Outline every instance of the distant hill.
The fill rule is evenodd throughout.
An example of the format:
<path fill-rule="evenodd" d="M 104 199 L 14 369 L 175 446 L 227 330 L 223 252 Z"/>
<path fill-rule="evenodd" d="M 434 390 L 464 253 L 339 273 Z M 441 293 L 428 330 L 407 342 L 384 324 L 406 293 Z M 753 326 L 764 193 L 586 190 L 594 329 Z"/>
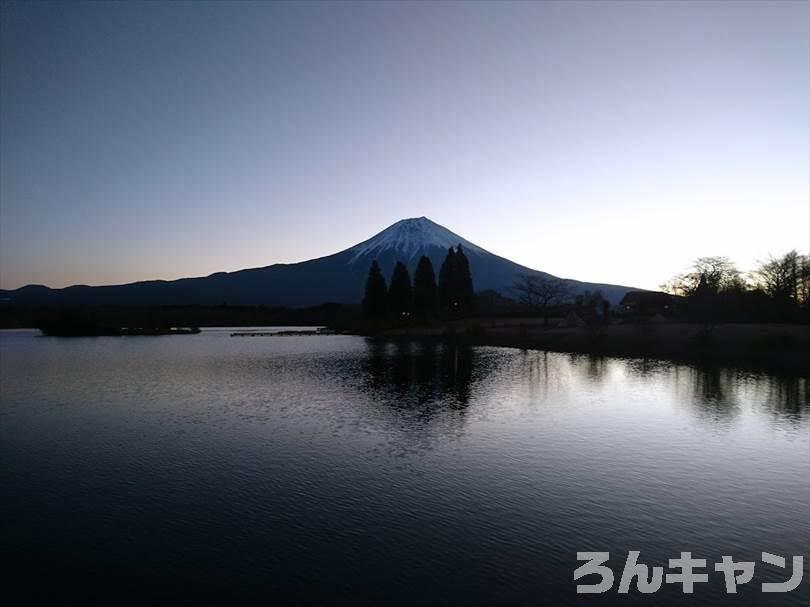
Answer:
<path fill-rule="evenodd" d="M 206 277 L 186 278 L 169 281 L 156 280 L 109 286 L 78 285 L 57 290 L 39 285 L 29 285 L 16 290 L 0 290 L 0 298 L 6 305 L 21 306 L 139 305 L 216 305 L 226 303 L 230 305 L 260 305 L 306 307 L 328 302 L 352 304 L 362 301 L 365 282 L 371 261 L 377 260 L 388 279 L 397 260 L 405 262 L 412 274 L 421 255 L 428 255 L 437 274 L 449 247 L 461 244 L 468 258 L 476 291 L 491 289 L 506 294 L 518 274 L 531 273 L 546 277 L 552 275 L 525 267 L 489 252 L 425 217 L 398 221 L 366 241 L 332 255 L 293 264 L 276 264 L 265 267 L 216 273 Z M 608 300 L 616 304 L 632 288 L 618 285 L 588 283 L 566 279 L 573 293 L 599 289 Z"/>

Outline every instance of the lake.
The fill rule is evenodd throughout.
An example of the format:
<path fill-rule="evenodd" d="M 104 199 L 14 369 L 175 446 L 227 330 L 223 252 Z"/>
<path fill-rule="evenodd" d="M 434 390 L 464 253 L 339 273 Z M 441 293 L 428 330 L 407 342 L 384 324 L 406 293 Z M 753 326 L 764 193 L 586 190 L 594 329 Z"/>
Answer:
<path fill-rule="evenodd" d="M 244 603 L 278 604 L 282 597 L 302 603 L 435 605 L 644 604 L 807 604 L 810 586 L 810 380 L 741 370 L 489 347 L 381 342 L 350 336 L 230 337 L 230 329 L 208 329 L 195 336 L 80 338 L 46 338 L 33 331 L 0 331 L 0 535 L 5 598 L 107 604 L 131 600 L 183 603 L 202 599 Z M 625 560 L 630 550 L 640 550 L 639 562 L 665 567 L 684 550 L 707 560 L 708 582 L 696 584 L 691 598 L 679 584 L 666 583 L 653 595 L 616 594 Z M 605 595 L 577 595 L 576 584 L 598 583 L 598 575 L 574 581 L 578 552 L 608 551 L 616 581 Z M 712 568 L 725 555 L 757 563 L 753 580 L 727 596 L 723 575 Z M 804 555 L 803 583 L 788 594 L 762 594 L 761 584 L 789 579 L 792 556 Z M 787 557 L 788 570 L 762 563 L 762 551 Z"/>

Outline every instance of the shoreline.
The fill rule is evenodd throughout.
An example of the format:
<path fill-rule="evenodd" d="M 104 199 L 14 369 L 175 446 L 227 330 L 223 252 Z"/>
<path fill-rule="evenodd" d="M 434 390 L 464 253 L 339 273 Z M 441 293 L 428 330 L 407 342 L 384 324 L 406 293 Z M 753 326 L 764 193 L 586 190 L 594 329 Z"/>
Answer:
<path fill-rule="evenodd" d="M 685 363 L 735 366 L 749 369 L 810 376 L 810 325 L 749 324 L 717 324 L 707 337 L 700 324 L 672 322 L 645 325 L 615 324 L 595 333 L 581 327 L 542 327 L 534 318 L 523 322 L 513 322 L 509 319 L 498 319 L 489 326 L 483 318 L 426 327 L 397 328 L 361 334 L 369 338 L 422 340 L 432 339 L 478 346 L 493 346 L 628 358 L 649 358 Z"/>
<path fill-rule="evenodd" d="M 489 346 L 610 357 L 659 360 L 677 363 L 734 367 L 745 369 L 810 377 L 810 325 L 750 323 L 717 324 L 712 330 L 710 338 L 706 339 L 703 326 L 697 323 L 672 321 L 643 323 L 615 323 L 596 333 L 583 327 L 544 326 L 538 318 L 474 318 L 427 325 L 370 330 L 366 327 L 335 326 L 318 330 L 281 332 L 286 334 L 327 335 L 350 335 L 383 340 L 437 341 L 475 346 Z M 257 330 L 239 331 L 239 325 L 215 325 L 220 328 L 236 329 L 238 334 L 256 334 Z M 156 335 L 161 333 L 139 332 L 115 333 L 130 336 Z M 41 330 L 34 327 L 27 327 L 23 330 Z M 216 326 L 201 325 L 210 329 Z"/>

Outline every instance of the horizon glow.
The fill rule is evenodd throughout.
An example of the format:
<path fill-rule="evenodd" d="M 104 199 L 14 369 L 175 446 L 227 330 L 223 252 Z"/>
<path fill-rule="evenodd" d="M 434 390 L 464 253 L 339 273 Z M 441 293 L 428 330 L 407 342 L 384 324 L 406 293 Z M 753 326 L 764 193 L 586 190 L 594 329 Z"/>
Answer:
<path fill-rule="evenodd" d="M 728 255 L 744 272 L 771 255 L 810 250 L 810 2 L 382 3 L 3 3 L 0 7 L 0 288 L 26 285 L 116 284 L 151 279 L 170 279 L 313 259 L 349 248 L 403 218 L 425 216 L 494 254 L 561 277 L 655 289 L 699 256 Z"/>

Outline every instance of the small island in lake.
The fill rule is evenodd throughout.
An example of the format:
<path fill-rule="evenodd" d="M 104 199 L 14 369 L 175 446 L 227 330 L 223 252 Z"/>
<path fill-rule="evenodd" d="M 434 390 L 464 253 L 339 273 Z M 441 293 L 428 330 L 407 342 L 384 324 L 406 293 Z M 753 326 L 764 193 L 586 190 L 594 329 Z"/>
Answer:
<path fill-rule="evenodd" d="M 142 324 L 126 326 L 122 326 L 115 324 L 106 324 L 90 318 L 81 318 L 69 317 L 64 319 L 42 323 L 37 327 L 45 336 L 65 337 L 129 336 L 187 335 L 192 335 L 200 333 L 200 327 L 180 327 L 157 324 Z"/>

